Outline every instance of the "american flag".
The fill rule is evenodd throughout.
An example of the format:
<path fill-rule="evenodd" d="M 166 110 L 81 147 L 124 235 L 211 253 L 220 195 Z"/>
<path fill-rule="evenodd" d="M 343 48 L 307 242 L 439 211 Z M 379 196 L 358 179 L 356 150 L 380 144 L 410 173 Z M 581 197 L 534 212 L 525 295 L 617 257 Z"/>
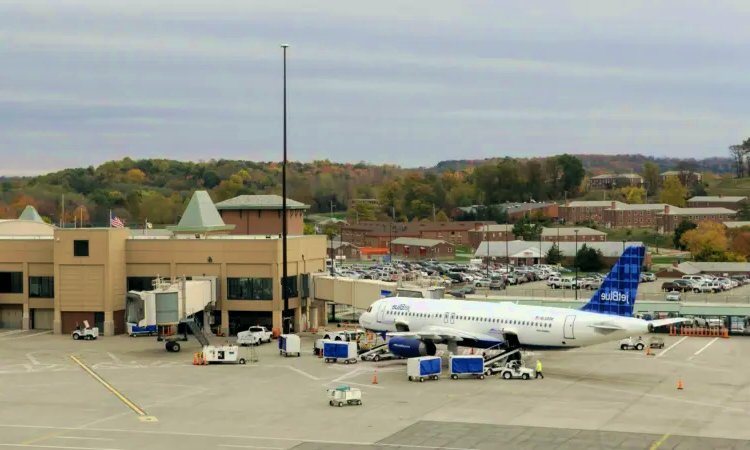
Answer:
<path fill-rule="evenodd" d="M 124 226 L 123 222 L 116 216 L 111 212 L 110 213 L 110 227 L 123 228 Z"/>

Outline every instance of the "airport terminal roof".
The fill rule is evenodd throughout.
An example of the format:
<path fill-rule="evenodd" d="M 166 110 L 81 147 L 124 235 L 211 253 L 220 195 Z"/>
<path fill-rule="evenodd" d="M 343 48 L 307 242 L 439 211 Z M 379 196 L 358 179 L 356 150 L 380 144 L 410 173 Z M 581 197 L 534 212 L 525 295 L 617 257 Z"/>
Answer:
<path fill-rule="evenodd" d="M 210 197 L 206 191 L 196 191 L 188 204 L 178 225 L 166 227 L 169 231 L 203 233 L 217 231 L 228 231 L 234 229 L 236 225 L 226 225 L 223 221 Z"/>
<path fill-rule="evenodd" d="M 489 242 L 485 241 L 480 244 L 474 254 L 475 258 L 492 257 L 505 257 L 509 253 L 511 257 L 528 252 L 532 258 L 534 253 L 538 254 L 541 247 L 541 253 L 546 254 L 554 243 L 542 241 L 518 241 L 508 241 L 506 246 L 506 241 L 493 241 Z M 643 246 L 643 242 L 626 242 L 623 246 L 623 242 L 587 242 L 583 243 L 579 242 L 577 245 L 578 251 L 585 245 L 600 250 L 605 257 L 619 257 L 622 253 L 624 248 L 631 246 Z M 565 257 L 574 257 L 576 253 L 576 242 L 558 242 L 560 250 Z"/>
<path fill-rule="evenodd" d="M 687 202 L 716 202 L 737 203 L 748 198 L 744 196 L 696 196 L 687 200 Z"/>
<path fill-rule="evenodd" d="M 282 209 L 283 203 L 283 197 L 278 195 L 241 195 L 218 203 L 214 206 L 220 210 L 231 210 L 235 209 L 244 210 L 278 210 Z M 309 209 L 310 206 L 294 200 L 287 198 L 287 209 L 292 209 L 296 210 L 303 209 Z"/>

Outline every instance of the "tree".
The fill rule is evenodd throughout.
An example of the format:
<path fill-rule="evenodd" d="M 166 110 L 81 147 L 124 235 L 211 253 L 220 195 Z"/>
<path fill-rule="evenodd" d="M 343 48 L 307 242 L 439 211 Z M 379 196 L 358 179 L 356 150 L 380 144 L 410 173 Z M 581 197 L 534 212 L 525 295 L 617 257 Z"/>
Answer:
<path fill-rule="evenodd" d="M 353 223 L 358 220 L 359 221 L 372 221 L 377 220 L 376 207 L 374 204 L 366 202 L 356 202 L 354 206 L 347 211 L 347 217 L 351 223 Z"/>
<path fill-rule="evenodd" d="M 438 222 L 448 222 L 449 220 L 448 216 L 441 210 L 436 214 L 435 221 Z"/>
<path fill-rule="evenodd" d="M 605 267 L 603 254 L 600 250 L 590 247 L 585 244 L 576 253 L 574 265 L 584 272 L 597 272 Z"/>
<path fill-rule="evenodd" d="M 686 187 L 681 183 L 679 178 L 675 176 L 669 176 L 664 183 L 664 185 L 659 197 L 661 202 L 667 204 L 679 207 L 684 207 L 686 203 L 686 198 L 688 191 Z"/>
<path fill-rule="evenodd" d="M 85 206 L 81 205 L 74 209 L 73 214 L 73 219 L 81 226 L 87 223 L 90 223 L 90 216 L 88 210 Z"/>
<path fill-rule="evenodd" d="M 685 233 L 698 227 L 696 223 L 686 219 L 684 219 L 676 226 L 673 237 L 673 242 L 675 249 L 685 250 L 686 248 L 682 242 L 682 238 Z"/>
<path fill-rule="evenodd" d="M 314 224 L 306 222 L 303 225 L 303 234 L 307 235 L 311 235 L 315 234 L 315 228 Z"/>
<path fill-rule="evenodd" d="M 744 227 L 732 230 L 728 232 L 728 238 L 730 239 L 729 250 L 733 253 L 746 258 L 750 256 L 750 227 Z"/>
<path fill-rule="evenodd" d="M 685 232 L 682 236 L 680 241 L 683 246 L 695 256 L 704 252 L 704 254 L 712 254 L 718 252 L 724 252 L 727 250 L 728 242 L 724 225 L 711 221 L 703 221 L 698 224 L 697 228 Z"/>
<path fill-rule="evenodd" d="M 134 183 L 142 183 L 146 178 L 146 176 L 144 172 L 136 168 L 134 168 L 127 171 L 126 175 L 129 180 L 130 181 Z"/>
<path fill-rule="evenodd" d="M 743 178 L 745 175 L 745 150 L 742 145 L 730 145 L 729 150 L 735 167 L 735 171 L 737 178 Z"/>
<path fill-rule="evenodd" d="M 626 203 L 631 204 L 642 204 L 647 194 L 643 188 L 632 186 L 627 186 L 620 190 L 623 196 Z"/>
<path fill-rule="evenodd" d="M 748 203 L 742 202 L 740 208 L 737 212 L 736 217 L 737 221 L 750 221 L 750 203 Z"/>
<path fill-rule="evenodd" d="M 543 227 L 541 224 L 532 222 L 525 216 L 524 216 L 515 223 L 512 231 L 515 236 L 521 238 L 526 241 L 538 241 L 541 237 Z"/>
<path fill-rule="evenodd" d="M 563 259 L 563 255 L 556 242 L 550 248 L 546 254 L 545 259 L 545 264 L 556 265 L 561 263 Z"/>
<path fill-rule="evenodd" d="M 642 176 L 644 180 L 644 184 L 646 188 L 649 195 L 654 195 L 657 191 L 659 186 L 660 178 L 660 171 L 658 165 L 652 161 L 648 161 L 643 164 L 642 169 Z"/>

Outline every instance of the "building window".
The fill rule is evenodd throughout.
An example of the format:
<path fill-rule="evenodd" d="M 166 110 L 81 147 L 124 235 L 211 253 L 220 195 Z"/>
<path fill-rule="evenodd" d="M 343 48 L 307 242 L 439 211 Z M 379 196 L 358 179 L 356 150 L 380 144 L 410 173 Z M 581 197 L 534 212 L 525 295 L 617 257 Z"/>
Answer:
<path fill-rule="evenodd" d="M 286 290 L 288 299 L 289 298 L 299 297 L 297 275 L 289 276 L 282 279 L 282 288 Z"/>
<path fill-rule="evenodd" d="M 73 246 L 74 256 L 79 257 L 89 257 L 89 240 L 74 240 Z"/>
<path fill-rule="evenodd" d="M 149 291 L 153 290 L 153 283 L 157 277 L 127 277 L 126 282 L 126 287 L 127 291 Z"/>
<path fill-rule="evenodd" d="M 23 272 L 0 272 L 0 293 L 23 294 Z"/>
<path fill-rule="evenodd" d="M 302 285 L 302 295 L 300 295 L 304 298 L 308 298 L 310 295 L 309 283 L 310 275 L 308 274 L 302 274 L 302 279 L 301 277 Z"/>
<path fill-rule="evenodd" d="M 54 277 L 50 276 L 29 276 L 29 298 L 54 298 Z"/>
<path fill-rule="evenodd" d="M 230 300 L 273 300 L 273 283 L 272 278 L 227 278 L 227 298 Z"/>

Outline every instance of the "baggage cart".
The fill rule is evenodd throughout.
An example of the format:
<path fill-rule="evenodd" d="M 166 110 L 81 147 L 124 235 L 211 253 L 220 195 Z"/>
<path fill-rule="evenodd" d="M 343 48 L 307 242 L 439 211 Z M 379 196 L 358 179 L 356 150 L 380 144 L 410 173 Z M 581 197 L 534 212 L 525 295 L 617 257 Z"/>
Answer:
<path fill-rule="evenodd" d="M 341 407 L 345 404 L 352 405 L 362 405 L 361 394 L 361 390 L 356 388 L 352 388 L 348 386 L 343 386 L 336 388 L 327 390 L 327 397 L 329 400 L 329 405 Z"/>
<path fill-rule="evenodd" d="M 442 370 L 442 358 L 437 356 L 426 356 L 428 357 L 409 358 L 407 361 L 407 375 L 409 381 L 417 381 L 422 382 L 426 379 L 438 380 Z"/>
<path fill-rule="evenodd" d="M 462 375 L 472 375 L 480 379 L 484 379 L 485 375 L 484 358 L 480 355 L 451 355 L 449 361 L 450 375 L 453 380 L 457 379 Z"/>
<path fill-rule="evenodd" d="M 245 354 L 240 355 L 240 347 L 236 345 L 208 345 L 203 347 L 203 357 L 207 364 L 218 363 L 236 363 L 244 365 L 248 359 Z"/>
<path fill-rule="evenodd" d="M 300 340 L 299 336 L 292 334 L 281 334 L 278 339 L 279 350 L 279 354 L 287 357 L 291 355 L 299 357 L 300 355 Z"/>
<path fill-rule="evenodd" d="M 323 346 L 323 355 L 326 363 L 336 363 L 339 359 L 343 360 L 345 364 L 356 363 L 358 354 L 356 342 L 330 341 L 324 341 Z"/>

